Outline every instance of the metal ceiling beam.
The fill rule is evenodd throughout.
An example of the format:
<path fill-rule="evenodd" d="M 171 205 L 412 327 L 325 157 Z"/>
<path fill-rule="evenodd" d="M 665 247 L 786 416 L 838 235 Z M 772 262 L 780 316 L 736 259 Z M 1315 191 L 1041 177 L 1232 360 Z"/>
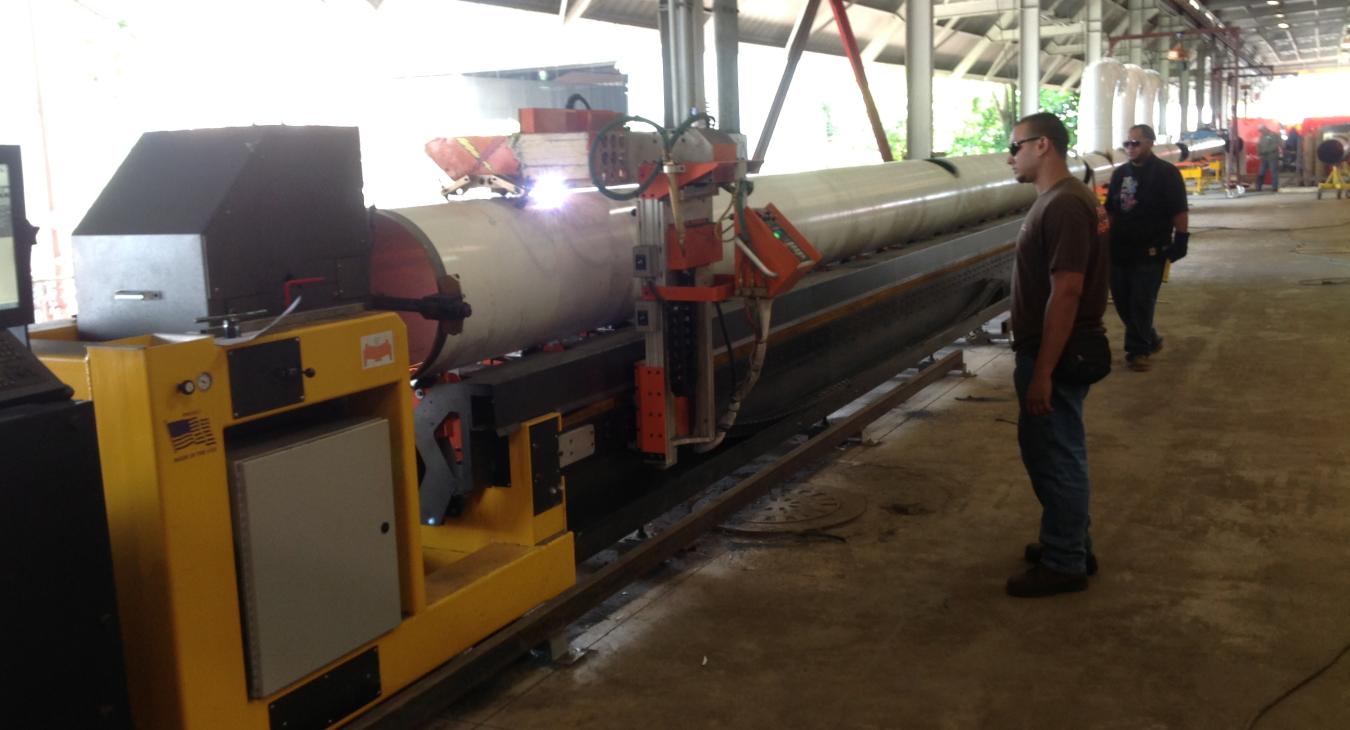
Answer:
<path fill-rule="evenodd" d="M 798 63 L 810 34 L 810 29 L 819 8 L 820 0 L 806 0 L 795 23 L 786 45 L 787 57 L 782 75 L 764 125 L 758 139 L 753 159 L 763 161 Z"/>
<path fill-rule="evenodd" d="M 933 11 L 935 20 L 999 13 L 1016 7 L 1016 0 L 967 0 L 962 2 L 947 3 L 939 5 L 934 5 Z"/>
<path fill-rule="evenodd" d="M 894 36 L 905 26 L 905 22 L 899 14 L 893 14 L 889 19 L 883 29 L 873 37 L 864 48 L 862 52 L 863 61 L 874 62 L 887 47 Z"/>
<path fill-rule="evenodd" d="M 1084 32 L 1085 24 L 1081 22 L 1040 25 L 1040 38 L 1079 34 Z M 1018 29 L 1008 30 L 997 28 L 991 29 L 987 35 L 996 42 L 1020 42 L 1020 25 Z"/>
<path fill-rule="evenodd" d="M 1078 82 L 1085 70 L 1086 64 L 1079 62 L 1077 68 L 1069 74 L 1060 86 L 1066 89 L 1070 89 Z"/>
<path fill-rule="evenodd" d="M 564 24 L 569 24 L 582 17 L 586 11 L 590 8 L 595 0 L 561 0 L 559 13 L 563 20 Z"/>
<path fill-rule="evenodd" d="M 829 0 L 841 41 L 862 95 L 867 115 L 873 131 L 880 155 L 885 162 L 893 161 L 893 154 L 865 75 L 865 70 L 848 15 L 844 0 Z"/>
<path fill-rule="evenodd" d="M 1216 26 L 1200 11 L 1195 10 L 1189 3 L 1178 0 L 1158 0 L 1166 3 L 1175 11 L 1179 13 L 1192 25 L 1198 28 L 1212 28 Z M 1250 55 L 1241 50 L 1241 43 L 1232 39 L 1219 36 L 1236 56 L 1250 65 L 1255 66 L 1259 65 Z"/>
<path fill-rule="evenodd" d="M 982 56 L 984 52 L 993 42 L 986 36 L 979 39 L 972 47 L 951 72 L 951 77 L 955 79 L 960 79 L 966 74 L 974 63 Z"/>
<path fill-rule="evenodd" d="M 1008 44 L 1002 47 L 994 62 L 986 72 L 981 80 L 990 81 L 997 72 L 1004 66 L 1011 56 L 1015 46 Z"/>
<path fill-rule="evenodd" d="M 1046 66 L 1039 83 L 1043 86 L 1048 85 L 1050 80 L 1069 59 L 1067 56 L 1055 56 L 1055 58 Z"/>
<path fill-rule="evenodd" d="M 862 56 L 864 61 L 875 62 L 888 46 L 893 37 L 904 25 L 904 20 L 900 15 L 896 15 L 883 34 L 877 36 L 863 49 Z M 956 34 L 955 20 L 948 19 L 945 25 L 939 23 L 937 26 L 938 30 L 933 42 L 934 52 Z"/>

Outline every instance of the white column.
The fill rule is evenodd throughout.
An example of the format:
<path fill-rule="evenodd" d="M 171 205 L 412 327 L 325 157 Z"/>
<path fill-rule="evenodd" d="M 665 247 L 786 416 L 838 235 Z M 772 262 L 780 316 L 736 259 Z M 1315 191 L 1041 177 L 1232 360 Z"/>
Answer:
<path fill-rule="evenodd" d="M 1161 88 L 1159 94 L 1159 108 L 1157 134 L 1161 136 L 1168 134 L 1168 125 L 1167 121 L 1171 82 L 1171 70 L 1173 62 L 1166 58 L 1167 39 L 1163 38 L 1164 51 L 1159 64 L 1159 71 L 1161 78 Z"/>
<path fill-rule="evenodd" d="M 1195 128 L 1198 129 L 1205 121 L 1204 109 L 1206 104 L 1205 89 L 1207 70 L 1206 55 L 1197 54 L 1194 70 L 1195 104 Z"/>
<path fill-rule="evenodd" d="M 906 159 L 924 159 L 932 156 L 933 136 L 932 91 L 933 63 L 933 0 L 906 0 L 906 51 L 907 103 L 908 109 Z"/>
<path fill-rule="evenodd" d="M 1191 73 L 1189 62 L 1181 62 L 1179 72 L 1179 93 L 1180 115 L 1180 127 L 1177 131 L 1178 138 L 1190 130 L 1189 121 L 1190 93 L 1189 81 Z"/>
<path fill-rule="evenodd" d="M 1143 0 L 1128 0 L 1128 34 L 1133 35 L 1143 34 Z M 1132 40 L 1128 42 L 1130 63 L 1142 66 L 1143 44 L 1142 40 Z"/>
<path fill-rule="evenodd" d="M 1102 58 L 1103 42 L 1102 19 L 1102 0 L 1087 0 L 1086 6 L 1085 45 L 1085 65 L 1089 66 Z"/>
<path fill-rule="evenodd" d="M 713 0 L 718 100 L 717 108 L 718 126 L 723 132 L 740 133 L 738 51 L 738 0 Z"/>
<path fill-rule="evenodd" d="M 670 45 L 668 51 L 670 59 L 672 101 L 671 106 L 674 110 L 674 123 L 678 124 L 693 114 L 704 112 L 706 108 L 703 79 L 703 8 L 701 0 L 670 0 L 667 9 L 667 26 L 670 36 Z"/>
<path fill-rule="evenodd" d="M 1039 18 L 1039 0 L 1021 0 L 1019 43 L 1021 50 L 1021 60 L 1019 71 L 1020 116 L 1026 116 L 1039 111 L 1039 65 L 1040 43 Z"/>

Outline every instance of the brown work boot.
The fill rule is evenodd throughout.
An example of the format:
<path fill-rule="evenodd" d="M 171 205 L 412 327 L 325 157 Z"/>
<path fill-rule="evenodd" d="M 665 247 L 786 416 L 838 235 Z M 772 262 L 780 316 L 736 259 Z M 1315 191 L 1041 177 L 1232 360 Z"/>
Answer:
<path fill-rule="evenodd" d="M 1024 557 L 1025 561 L 1034 565 L 1040 563 L 1043 552 L 1043 546 L 1038 542 L 1033 542 L 1026 545 L 1024 551 Z M 1086 574 L 1091 577 L 1098 572 L 1098 564 L 1097 559 L 1094 553 L 1089 552 L 1086 557 Z"/>
<path fill-rule="evenodd" d="M 1030 568 L 1025 572 L 1009 579 L 1006 585 L 1007 595 L 1014 597 L 1044 597 L 1062 593 L 1084 591 L 1088 586 L 1087 575 L 1061 573 L 1039 564 Z"/>
<path fill-rule="evenodd" d="M 1139 372 L 1147 372 L 1151 370 L 1151 365 L 1149 355 L 1133 355 L 1126 358 L 1129 368 L 1134 371 Z"/>

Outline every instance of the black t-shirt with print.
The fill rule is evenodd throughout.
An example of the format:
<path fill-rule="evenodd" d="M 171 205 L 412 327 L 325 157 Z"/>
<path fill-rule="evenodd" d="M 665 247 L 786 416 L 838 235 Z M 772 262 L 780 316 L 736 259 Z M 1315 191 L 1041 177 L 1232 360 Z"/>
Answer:
<path fill-rule="evenodd" d="M 1110 239 L 1112 259 L 1118 262 L 1134 262 L 1157 256 L 1170 243 L 1174 216 L 1189 209 L 1183 178 L 1175 165 L 1149 154 L 1142 165 L 1127 163 L 1115 169 L 1111 178 L 1105 205 L 1111 221 Z"/>

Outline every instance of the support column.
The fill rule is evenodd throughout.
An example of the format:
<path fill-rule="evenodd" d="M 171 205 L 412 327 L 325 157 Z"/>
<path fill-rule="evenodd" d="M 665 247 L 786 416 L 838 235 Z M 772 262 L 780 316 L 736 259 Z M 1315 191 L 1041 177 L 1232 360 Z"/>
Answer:
<path fill-rule="evenodd" d="M 1025 116 L 1035 113 L 1039 110 L 1039 65 L 1040 45 L 1039 0 L 1021 0 L 1019 39 L 1021 58 L 1019 70 L 1019 108 L 1020 116 Z"/>
<path fill-rule="evenodd" d="M 672 93 L 671 104 L 675 124 L 679 124 L 692 115 L 704 112 L 706 108 L 703 80 L 703 8 L 701 0 L 668 0 L 667 15 L 667 27 L 670 37 L 669 55 Z"/>
<path fill-rule="evenodd" d="M 718 99 L 717 112 L 719 130 L 728 133 L 740 133 L 738 67 L 738 0 L 713 0 L 715 53 L 717 66 Z"/>
<path fill-rule="evenodd" d="M 1180 127 L 1177 131 L 1178 137 L 1190 131 L 1189 120 L 1190 95 L 1189 80 L 1191 73 L 1189 61 L 1180 62 L 1179 77 Z"/>
<path fill-rule="evenodd" d="M 1128 34 L 1133 35 L 1143 34 L 1143 0 L 1128 0 Z M 1129 62 L 1142 67 L 1143 49 L 1143 42 L 1139 40 L 1128 40 Z"/>
<path fill-rule="evenodd" d="M 1221 71 L 1216 73 L 1212 81 L 1217 90 L 1218 98 L 1218 104 L 1214 112 L 1215 129 L 1224 128 L 1228 126 L 1226 122 L 1227 114 L 1227 104 L 1229 92 L 1228 85 L 1225 83 L 1224 72 Z M 1225 58 L 1223 65 L 1236 65 L 1236 62 L 1230 58 Z"/>
<path fill-rule="evenodd" d="M 1220 126 L 1222 103 L 1222 85 L 1218 72 L 1213 70 L 1224 64 L 1218 50 L 1210 58 L 1210 114 L 1208 118 L 1211 125 L 1217 130 Z"/>
<path fill-rule="evenodd" d="M 1172 62 L 1168 61 L 1168 51 L 1172 45 L 1172 38 L 1165 36 L 1158 40 L 1158 74 L 1162 79 L 1162 84 L 1158 90 L 1158 136 L 1168 135 L 1168 100 L 1172 93 Z M 1173 25 L 1163 20 L 1157 30 L 1168 31 Z"/>
<path fill-rule="evenodd" d="M 1199 129 L 1204 122 L 1204 109 L 1206 101 L 1205 94 L 1205 87 L 1207 72 L 1206 54 L 1197 54 L 1195 61 L 1194 76 L 1195 98 L 1195 128 Z"/>
<path fill-rule="evenodd" d="M 906 56 L 905 63 L 907 82 L 907 141 L 905 159 L 924 159 L 932 156 L 933 136 L 932 91 L 933 65 L 933 0 L 906 0 Z"/>
<path fill-rule="evenodd" d="M 1085 55 L 1084 64 L 1090 65 L 1102 59 L 1103 53 L 1102 6 L 1102 0 L 1087 0 L 1086 5 L 1085 48 Z"/>
<path fill-rule="evenodd" d="M 668 0 L 661 0 L 658 7 L 657 26 L 661 52 L 663 84 L 664 118 L 663 124 L 667 129 L 675 127 L 674 119 L 672 75 L 671 68 L 671 47 L 669 25 Z"/>

